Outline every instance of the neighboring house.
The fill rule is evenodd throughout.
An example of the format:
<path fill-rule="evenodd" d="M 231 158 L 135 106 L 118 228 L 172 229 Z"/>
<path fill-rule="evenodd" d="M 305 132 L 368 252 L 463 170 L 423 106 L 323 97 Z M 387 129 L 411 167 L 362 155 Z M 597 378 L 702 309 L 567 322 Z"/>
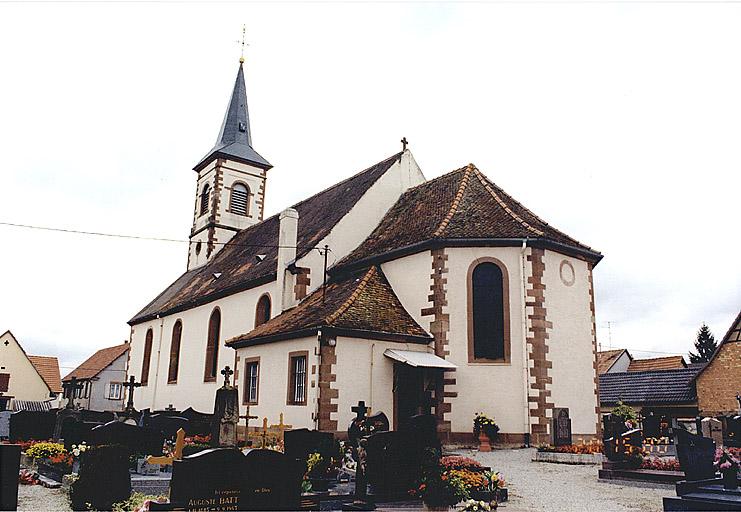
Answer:
<path fill-rule="evenodd" d="M 27 407 L 21 402 L 45 402 L 54 401 L 61 390 L 59 375 L 59 368 L 57 358 L 46 356 L 28 356 L 18 341 L 10 331 L 6 331 L 0 338 L 0 410 L 7 410 Z"/>
<path fill-rule="evenodd" d="M 607 373 L 635 372 L 689 368 L 682 355 L 655 358 L 641 359 L 634 359 L 626 349 L 611 350 L 598 352 L 598 373 L 601 375 Z"/>
<path fill-rule="evenodd" d="M 741 313 L 740 311 L 735 320 L 732 324 L 709 361 L 697 375 L 696 380 L 699 411 L 704 416 L 726 416 L 741 415 L 740 404 L 736 397 L 741 393 Z"/>
<path fill-rule="evenodd" d="M 99 350 L 86 360 L 63 379 L 65 383 L 70 382 L 73 377 L 77 379 L 79 386 L 75 393 L 75 403 L 84 409 L 100 411 L 119 411 L 124 409 L 125 394 L 123 384 L 126 379 L 126 370 L 128 354 L 130 346 L 127 342 L 123 344 Z M 69 399 L 68 393 L 64 396 Z"/>
<path fill-rule="evenodd" d="M 267 219 L 263 217 L 267 172 L 272 166 L 252 148 L 242 65 L 215 147 L 195 166 L 197 185 L 187 271 L 131 319 L 131 350 L 128 369 L 143 385 L 134 392 L 136 408 L 192 407 L 210 413 L 224 366 L 233 366 L 242 404 L 241 410 L 276 422 L 282 412 L 286 424 L 342 433 L 354 415 L 350 408 L 362 400 L 375 412 L 384 411 L 396 428 L 414 413 L 434 412 L 447 440 L 470 440 L 474 413 L 481 411 L 497 419 L 504 442 L 550 442 L 553 408 L 568 408 L 575 440 L 598 435 L 597 357 L 592 270 L 603 255 L 550 226 L 502 190 L 471 164 L 427 182 L 408 148 Z M 325 266 L 330 267 L 325 288 Z"/>

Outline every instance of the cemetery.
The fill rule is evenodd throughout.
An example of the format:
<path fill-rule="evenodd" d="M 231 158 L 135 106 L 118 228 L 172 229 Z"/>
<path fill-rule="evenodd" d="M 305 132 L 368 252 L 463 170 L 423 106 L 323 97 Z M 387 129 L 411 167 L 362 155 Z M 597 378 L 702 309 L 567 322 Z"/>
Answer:
<path fill-rule="evenodd" d="M 147 510 L 366 510 L 398 507 L 468 510 L 510 506 L 508 484 L 499 467 L 488 466 L 485 461 L 497 459 L 497 425 L 493 419 L 480 414 L 474 417 L 470 449 L 450 451 L 440 443 L 435 415 L 419 414 L 394 431 L 384 411 L 371 412 L 362 401 L 351 409 L 355 416 L 344 435 L 288 426 L 280 416 L 276 421 L 239 414 L 238 389 L 229 382 L 233 372 L 228 366 L 221 371 L 224 381 L 216 393 L 213 413 L 185 410 L 136 411 L 130 398 L 124 411 L 116 414 L 78 409 L 72 397 L 62 409 L 47 411 L 21 411 L 11 414 L 7 443 L 2 444 L 3 509 L 16 509 L 19 484 L 39 484 L 62 488 L 73 510 L 132 510 L 146 503 Z M 698 418 L 695 434 L 674 421 L 667 441 L 643 436 L 642 419 L 628 406 L 618 406 L 602 420 L 602 442 L 573 438 L 567 409 L 557 411 L 553 421 L 553 444 L 538 446 L 531 457 L 534 467 L 550 462 L 561 463 L 568 475 L 570 465 L 601 465 L 595 482 L 612 483 L 641 482 L 662 492 L 664 510 L 741 510 L 738 476 L 741 448 L 737 447 L 739 415 L 722 422 L 715 418 Z M 133 377 L 124 385 L 130 390 L 138 386 Z M 19 479 L 6 477 L 19 473 Z"/>

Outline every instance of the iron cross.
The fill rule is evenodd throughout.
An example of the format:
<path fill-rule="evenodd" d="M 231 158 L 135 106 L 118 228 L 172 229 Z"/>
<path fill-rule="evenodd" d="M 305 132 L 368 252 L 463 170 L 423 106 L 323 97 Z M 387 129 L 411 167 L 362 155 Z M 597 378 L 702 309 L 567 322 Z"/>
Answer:
<path fill-rule="evenodd" d="M 230 380 L 229 382 L 230 376 L 234 373 L 233 369 L 232 371 L 228 365 L 220 372 L 224 377 L 224 387 L 229 387 L 230 385 Z"/>
<path fill-rule="evenodd" d="M 366 406 L 364 401 L 359 401 L 357 406 L 355 406 L 351 407 L 352 412 L 356 413 L 356 419 L 361 419 L 365 418 L 368 409 Z"/>
<path fill-rule="evenodd" d="M 407 137 L 403 137 L 400 142 L 402 143 L 403 152 L 404 151 L 406 151 L 408 143 L 408 142 L 406 138 Z"/>
<path fill-rule="evenodd" d="M 129 379 L 129 381 L 122 384 L 124 387 L 128 389 L 128 398 L 126 408 L 127 411 L 134 411 L 133 397 L 134 389 L 141 386 L 143 384 L 135 382 L 136 378 L 132 375 Z"/>

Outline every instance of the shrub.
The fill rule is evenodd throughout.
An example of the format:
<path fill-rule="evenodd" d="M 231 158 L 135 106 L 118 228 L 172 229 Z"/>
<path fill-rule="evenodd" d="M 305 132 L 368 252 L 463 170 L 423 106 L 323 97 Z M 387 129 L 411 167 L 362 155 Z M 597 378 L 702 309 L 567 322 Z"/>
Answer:
<path fill-rule="evenodd" d="M 54 456 L 66 453 L 66 451 L 63 444 L 50 442 L 38 442 L 29 447 L 26 451 L 26 455 L 27 455 L 35 459 L 40 458 L 50 458 Z"/>

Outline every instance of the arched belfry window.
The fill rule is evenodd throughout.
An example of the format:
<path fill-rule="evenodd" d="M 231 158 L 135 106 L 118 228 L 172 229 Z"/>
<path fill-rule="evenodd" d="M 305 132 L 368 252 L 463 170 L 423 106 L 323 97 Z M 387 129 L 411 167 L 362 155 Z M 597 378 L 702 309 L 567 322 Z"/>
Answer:
<path fill-rule="evenodd" d="M 469 270 L 468 277 L 468 336 L 469 362 L 509 362 L 510 354 L 509 305 L 508 290 L 508 278 L 505 266 L 499 261 L 493 258 L 484 258 L 476 261 Z"/>
<path fill-rule="evenodd" d="M 248 187 L 241 183 L 236 183 L 232 186 L 230 200 L 230 212 L 236 215 L 247 216 L 249 215 L 249 200 L 250 192 Z"/>
<path fill-rule="evenodd" d="M 148 384 L 148 379 L 150 368 L 151 356 L 153 341 L 153 331 L 151 328 L 147 330 L 145 337 L 144 350 L 140 380 L 140 383 L 144 386 Z"/>
<path fill-rule="evenodd" d="M 218 356 L 221 316 L 220 311 L 217 307 L 212 313 L 209 320 L 206 353 L 206 359 L 204 373 L 204 381 L 208 382 L 215 381 L 218 373 Z"/>
<path fill-rule="evenodd" d="M 255 327 L 265 323 L 270 319 L 271 315 L 271 301 L 269 296 L 266 294 L 261 296 L 257 304 L 255 318 Z"/>
<path fill-rule="evenodd" d="M 180 349 L 182 333 L 182 322 L 178 319 L 173 327 L 172 334 L 169 363 L 168 372 L 168 383 L 176 383 L 178 378 Z"/>
<path fill-rule="evenodd" d="M 208 183 L 206 183 L 203 188 L 201 193 L 200 200 L 200 215 L 203 215 L 207 213 L 209 209 L 210 187 Z"/>

